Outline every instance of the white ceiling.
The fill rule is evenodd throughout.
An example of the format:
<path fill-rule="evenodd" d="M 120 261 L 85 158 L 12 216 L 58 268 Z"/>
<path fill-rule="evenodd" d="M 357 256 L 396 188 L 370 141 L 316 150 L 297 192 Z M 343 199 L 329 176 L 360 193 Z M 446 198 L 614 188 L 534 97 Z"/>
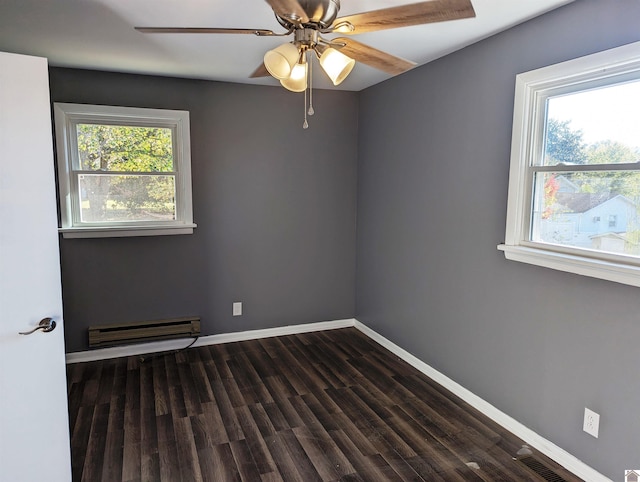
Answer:
<path fill-rule="evenodd" d="M 261 64 L 264 53 L 285 41 L 282 37 L 258 37 L 250 35 L 190 34 L 143 34 L 134 30 L 133 26 L 262 28 L 282 32 L 269 5 L 260 0 L 0 0 L 0 50 L 48 57 L 50 65 L 259 84 L 278 85 L 277 81 L 270 78 L 250 79 L 249 75 Z M 379 49 L 422 65 L 475 42 L 568 3 L 574 0 L 472 0 L 476 14 L 475 18 L 361 34 L 353 38 Z M 387 79 L 389 75 L 358 63 L 349 77 L 337 88 L 357 91 Z M 342 0 L 341 16 L 410 3 L 418 0 Z M 315 87 L 331 87 L 322 75 L 314 75 Z"/>

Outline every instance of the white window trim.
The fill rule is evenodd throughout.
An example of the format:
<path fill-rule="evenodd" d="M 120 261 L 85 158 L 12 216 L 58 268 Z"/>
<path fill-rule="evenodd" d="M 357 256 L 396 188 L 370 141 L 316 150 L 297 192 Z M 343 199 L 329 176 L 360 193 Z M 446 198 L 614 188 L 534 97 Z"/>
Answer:
<path fill-rule="evenodd" d="M 640 74 L 640 41 L 620 47 L 521 74 L 516 79 L 510 169 L 505 242 L 497 246 L 507 259 L 640 287 L 640 263 L 637 259 L 620 255 L 609 255 L 589 250 L 552 246 L 528 240 L 532 194 L 532 186 L 529 175 L 529 167 L 539 154 L 544 127 L 544 110 L 547 97 L 577 90 L 583 85 L 595 86 L 609 84 L 612 79 L 637 78 Z"/>
<path fill-rule="evenodd" d="M 192 205 L 190 137 L 189 112 L 184 111 L 63 103 L 54 103 L 54 110 L 60 200 L 61 226 L 59 230 L 65 238 L 86 238 L 191 234 L 196 226 L 193 222 Z M 71 178 L 76 157 L 74 125 L 84 122 L 148 126 L 171 128 L 174 134 L 174 155 L 176 183 L 176 220 L 160 222 L 129 222 L 101 224 L 97 223 L 80 223 L 77 214 L 74 218 L 74 195 Z"/>

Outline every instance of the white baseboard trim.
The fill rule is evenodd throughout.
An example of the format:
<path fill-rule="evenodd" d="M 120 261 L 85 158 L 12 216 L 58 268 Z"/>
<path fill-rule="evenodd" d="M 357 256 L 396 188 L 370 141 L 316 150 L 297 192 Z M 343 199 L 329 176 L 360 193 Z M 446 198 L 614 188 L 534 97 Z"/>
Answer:
<path fill-rule="evenodd" d="M 195 347 L 242 341 L 304 333 L 351 327 L 355 326 L 356 319 L 337 320 L 311 323 L 248 331 L 205 336 L 200 337 L 193 346 Z M 66 363 L 68 364 L 116 358 L 183 349 L 191 343 L 193 339 L 177 339 L 114 347 L 96 349 L 87 351 L 66 353 Z"/>
<path fill-rule="evenodd" d="M 584 480 L 592 482 L 613 482 L 603 475 L 563 449 L 533 431 L 440 372 L 411 354 L 360 322 L 356 320 L 354 325 L 357 329 L 382 346 L 420 371 L 445 388 L 521 439 L 571 472 Z"/>

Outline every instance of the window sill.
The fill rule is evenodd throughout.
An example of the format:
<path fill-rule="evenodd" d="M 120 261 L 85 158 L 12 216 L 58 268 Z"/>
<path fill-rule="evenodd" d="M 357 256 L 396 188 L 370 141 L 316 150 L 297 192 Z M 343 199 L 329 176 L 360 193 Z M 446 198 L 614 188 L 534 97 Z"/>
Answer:
<path fill-rule="evenodd" d="M 506 259 L 522 262 L 585 276 L 608 280 L 628 285 L 640 287 L 640 266 L 625 264 L 599 259 L 594 259 L 581 256 L 555 252 L 537 248 L 500 244 L 497 248 L 504 252 Z"/>
<path fill-rule="evenodd" d="M 90 238 L 123 237 L 153 236 L 168 235 L 177 235 L 192 234 L 196 224 L 183 224 L 179 225 L 162 225 L 136 226 L 89 227 L 59 228 L 59 232 L 66 238 Z"/>

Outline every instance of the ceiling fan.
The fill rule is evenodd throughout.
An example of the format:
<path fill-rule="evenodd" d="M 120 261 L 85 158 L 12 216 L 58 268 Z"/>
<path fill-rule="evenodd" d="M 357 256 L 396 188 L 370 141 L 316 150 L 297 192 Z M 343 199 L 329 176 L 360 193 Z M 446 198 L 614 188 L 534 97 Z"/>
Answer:
<path fill-rule="evenodd" d="M 324 39 L 321 34 L 342 34 L 351 35 L 387 29 L 475 17 L 471 0 L 433 0 L 381 9 L 342 17 L 337 17 L 340 7 L 340 0 L 266 0 L 273 10 L 277 21 L 286 30 L 281 34 L 268 29 L 179 27 L 134 27 L 139 31 L 145 33 L 251 34 L 258 36 L 288 36 L 293 34 L 293 40 L 283 44 L 265 54 L 263 63 L 249 76 L 254 78 L 270 75 L 279 80 L 284 87 L 295 92 L 305 92 L 309 88 L 311 96 L 311 54 L 315 54 L 322 68 L 336 86 L 340 84 L 349 74 L 357 61 L 392 75 L 400 74 L 414 67 L 415 63 L 392 55 L 347 37 Z M 307 110 L 305 101 L 305 120 L 303 127 L 308 127 L 306 119 Z M 309 106 L 308 114 L 313 114 L 313 107 Z"/>

